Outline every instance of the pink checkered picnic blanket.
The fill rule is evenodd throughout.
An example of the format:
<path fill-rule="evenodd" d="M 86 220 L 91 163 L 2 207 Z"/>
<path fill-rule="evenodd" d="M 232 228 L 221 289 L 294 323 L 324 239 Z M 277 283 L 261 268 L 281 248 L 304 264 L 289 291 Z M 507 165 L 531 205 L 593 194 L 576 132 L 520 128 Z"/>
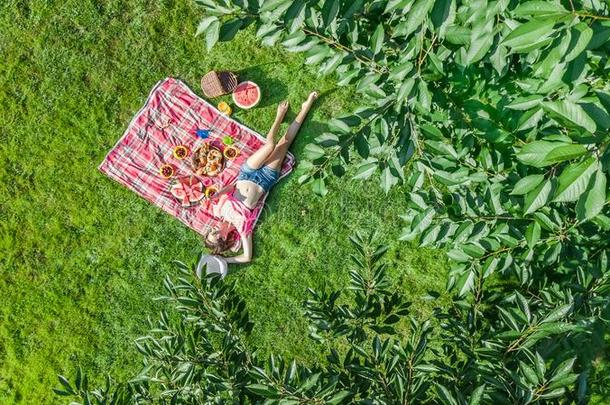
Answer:
<path fill-rule="evenodd" d="M 145 104 L 132 120 L 122 137 L 107 155 L 99 167 L 100 171 L 177 218 L 192 229 L 201 234 L 219 221 L 200 204 L 186 208 L 170 194 L 170 187 L 173 179 L 193 175 L 190 165 L 190 156 L 182 161 L 173 157 L 173 148 L 178 145 L 186 145 L 192 152 L 205 142 L 209 142 L 222 148 L 222 138 L 228 135 L 233 138 L 234 144 L 241 152 L 233 161 L 226 159 L 225 169 L 218 176 L 212 177 L 200 176 L 199 179 L 207 186 L 215 185 L 219 189 L 236 181 L 241 164 L 265 141 L 261 135 L 221 113 L 214 107 L 199 97 L 182 81 L 169 77 L 159 82 L 152 90 Z M 159 174 L 159 168 L 166 163 L 173 165 L 176 173 L 172 179 L 166 180 Z M 288 154 L 281 169 L 280 178 L 290 173 L 295 163 L 293 154 Z M 195 134 L 198 129 L 209 129 L 209 137 L 203 140 Z M 256 209 L 257 220 L 264 203 L 266 195 L 260 199 Z"/>

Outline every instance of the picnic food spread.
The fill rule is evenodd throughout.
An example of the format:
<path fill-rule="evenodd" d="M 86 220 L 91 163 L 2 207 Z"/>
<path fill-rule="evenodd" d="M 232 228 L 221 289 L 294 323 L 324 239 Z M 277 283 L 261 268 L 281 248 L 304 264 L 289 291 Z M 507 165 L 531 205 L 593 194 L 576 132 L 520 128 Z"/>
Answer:
<path fill-rule="evenodd" d="M 200 204 L 203 200 L 236 181 L 241 163 L 254 153 L 265 141 L 264 137 L 218 110 L 207 101 L 199 97 L 182 81 L 171 77 L 161 81 L 153 88 L 144 105 L 130 122 L 124 133 L 99 166 L 99 170 L 103 173 L 177 219 L 190 228 L 203 235 L 221 222 L 207 206 Z M 218 151 L 211 156 L 219 166 L 210 167 L 218 172 L 215 176 L 197 175 L 194 170 L 192 159 L 197 149 L 206 144 Z M 293 169 L 294 157 L 289 153 L 282 165 L 281 178 Z M 179 145 L 187 149 L 187 155 L 181 159 L 173 154 Z M 258 202 L 255 209 L 255 219 L 259 215 L 265 200 L 266 194 Z M 231 158 L 236 149 L 236 156 Z M 206 153 L 206 167 L 208 157 Z"/>

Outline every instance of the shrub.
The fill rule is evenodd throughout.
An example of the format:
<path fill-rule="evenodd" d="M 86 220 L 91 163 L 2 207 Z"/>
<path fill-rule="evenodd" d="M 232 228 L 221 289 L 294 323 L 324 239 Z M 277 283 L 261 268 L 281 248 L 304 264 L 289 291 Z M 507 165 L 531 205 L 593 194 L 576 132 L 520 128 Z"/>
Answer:
<path fill-rule="evenodd" d="M 545 288 L 536 299 L 517 292 L 508 294 L 502 285 L 487 292 L 497 298 L 478 303 L 455 299 L 450 306 L 435 308 L 434 319 L 419 319 L 409 313 L 410 302 L 402 295 L 400 287 L 388 275 L 383 256 L 388 247 L 377 244 L 374 236 L 355 235 L 352 239 L 354 250 L 349 288 L 333 291 L 311 291 L 304 312 L 310 323 L 311 338 L 327 348 L 327 361 L 311 367 L 275 354 L 263 359 L 247 337 L 252 327 L 244 301 L 235 294 L 232 281 L 221 281 L 215 274 L 200 281 L 183 263 L 178 263 L 183 275 L 177 281 L 165 280 L 166 296 L 160 298 L 173 306 L 173 312 L 162 312 L 158 320 L 150 323 L 150 334 L 136 340 L 136 346 L 145 359 L 142 372 L 128 383 L 116 385 L 110 378 L 103 389 L 89 390 L 87 379 L 80 370 L 73 381 L 60 377 L 61 386 L 55 393 L 88 403 L 263 403 L 293 404 L 302 403 L 336 404 L 353 402 L 388 404 L 436 402 L 452 404 L 505 403 L 528 403 L 560 398 L 583 402 L 594 388 L 598 393 L 601 387 L 592 387 L 586 382 L 590 373 L 590 320 L 578 314 L 580 295 L 578 286 L 561 291 Z"/>

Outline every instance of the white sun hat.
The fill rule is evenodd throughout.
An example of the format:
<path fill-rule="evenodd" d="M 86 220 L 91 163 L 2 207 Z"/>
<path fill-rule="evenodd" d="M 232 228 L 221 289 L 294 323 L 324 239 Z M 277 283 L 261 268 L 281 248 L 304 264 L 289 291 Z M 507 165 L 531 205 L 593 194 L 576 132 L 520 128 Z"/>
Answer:
<path fill-rule="evenodd" d="M 196 272 L 197 276 L 200 278 L 202 277 L 203 267 L 206 266 L 206 274 L 215 273 L 219 273 L 222 279 L 226 276 L 228 272 L 228 265 L 226 261 L 223 257 L 216 255 L 203 255 L 200 260 L 197 267 Z"/>

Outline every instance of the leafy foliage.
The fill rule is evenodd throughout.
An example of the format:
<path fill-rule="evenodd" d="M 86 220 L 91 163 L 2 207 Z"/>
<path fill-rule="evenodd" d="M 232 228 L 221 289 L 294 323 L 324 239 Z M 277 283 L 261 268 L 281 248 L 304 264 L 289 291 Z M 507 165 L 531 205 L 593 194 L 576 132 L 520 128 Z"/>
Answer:
<path fill-rule="evenodd" d="M 353 84 L 366 103 L 351 114 L 329 121 L 329 131 L 306 149 L 309 161 L 301 164 L 302 182 L 312 182 L 314 192 L 325 194 L 324 179 L 347 163 L 356 164 L 354 179 L 366 179 L 378 173 L 383 190 L 402 184 L 408 196 L 402 240 L 445 249 L 452 265 L 446 288 L 455 295 L 468 323 L 461 325 L 473 335 L 464 344 L 495 330 L 493 320 L 502 319 L 515 333 L 527 333 L 534 338 L 544 335 L 547 327 L 538 322 L 546 309 L 571 303 L 571 316 L 596 339 L 600 339 L 607 327 L 603 313 L 608 310 L 608 268 L 610 225 L 607 176 L 610 169 L 610 67 L 607 56 L 610 51 L 610 20 L 607 2 L 444 0 L 331 1 L 303 1 L 305 18 L 297 19 L 281 5 L 292 3 L 280 0 L 258 3 L 242 1 L 199 1 L 207 13 L 223 21 L 227 12 L 256 24 L 263 44 L 281 43 L 288 51 L 306 52 L 306 63 L 318 65 L 321 74 L 336 73 L 340 85 Z M 585 370 L 591 367 L 592 354 L 570 344 Z M 511 393 L 520 401 L 540 399 L 538 390 Z M 522 302 L 520 316 L 506 311 L 505 304 Z M 533 362 L 537 355 L 526 344 L 528 359 Z M 510 354 L 530 338 L 522 336 Z M 579 382 L 584 388 L 588 377 L 584 373 Z M 531 319 L 532 307 L 541 313 Z M 486 375 L 478 364 L 477 375 Z"/>
<path fill-rule="evenodd" d="M 354 178 L 367 178 L 378 172 L 383 190 L 406 181 L 402 170 L 411 158 L 413 169 L 446 186 L 476 188 L 487 180 L 510 189 L 520 177 L 500 175 L 509 172 L 522 173 L 535 167 L 552 166 L 553 174 L 547 181 L 560 176 L 565 163 L 596 157 L 594 165 L 605 178 L 600 161 L 608 159 L 607 131 L 610 126 L 610 88 L 606 55 L 610 49 L 610 19 L 607 4 L 596 1 L 583 3 L 589 10 L 568 9 L 558 2 L 526 1 L 391 0 L 343 2 L 339 0 L 313 1 L 266 0 L 262 1 L 198 0 L 208 16 L 202 20 L 208 46 L 214 45 L 218 30 L 224 28 L 232 33 L 221 40 L 230 40 L 237 31 L 229 28 L 239 25 L 242 29 L 256 22 L 258 35 L 264 45 L 280 43 L 290 52 L 305 52 L 307 64 L 317 65 L 321 74 L 337 73 L 339 85 L 354 84 L 366 103 L 353 113 L 329 122 L 330 132 L 323 134 L 308 149 L 309 162 L 304 166 L 301 181 L 310 183 L 317 192 L 324 193 L 324 179 L 329 173 L 342 174 L 341 165 L 361 159 Z M 551 194 L 548 185 L 534 206 L 556 200 L 558 192 Z M 592 217 L 602 209 L 604 198 L 593 199 L 588 214 Z M 601 188 L 587 189 L 586 185 L 575 190 L 572 199 L 582 194 L 599 195 Z M 528 155 L 521 166 L 514 160 L 521 155 Z"/>
<path fill-rule="evenodd" d="M 574 292 L 550 288 L 542 290 L 538 298 L 526 297 L 518 292 L 506 297 L 499 295 L 500 287 L 488 292 L 497 296 L 482 304 L 470 304 L 456 297 L 449 308 L 437 307 L 431 320 L 418 319 L 409 313 L 410 304 L 387 273 L 387 264 L 382 259 L 387 247 L 377 244 L 374 235 L 364 236 L 357 234 L 352 239 L 354 250 L 349 288 L 336 291 L 311 291 L 304 312 L 310 322 L 311 338 L 325 345 L 328 351 L 327 362 L 311 367 L 272 353 L 268 359 L 260 359 L 248 338 L 252 325 L 244 302 L 235 292 L 233 283 L 212 275 L 200 281 L 182 262 L 178 264 L 184 275 L 174 282 L 167 278 L 164 285 L 168 295 L 159 298 L 171 304 L 174 310 L 170 313 L 163 311 L 156 322 L 150 321 L 150 334 L 136 340 L 136 346 L 144 358 L 144 366 L 140 374 L 127 383 L 117 384 L 108 378 L 103 389 L 89 390 L 87 377 L 79 370 L 73 382 L 59 376 L 61 387 L 55 390 L 57 394 L 79 400 L 83 403 L 213 403 L 242 402 L 338 404 L 372 400 L 381 404 L 435 402 L 457 404 L 535 402 L 561 397 L 583 402 L 591 391 L 586 379 L 591 370 L 582 357 L 582 347 L 589 339 L 588 320 L 576 312 L 586 303 Z M 586 305 L 595 306 L 590 300 Z"/>

